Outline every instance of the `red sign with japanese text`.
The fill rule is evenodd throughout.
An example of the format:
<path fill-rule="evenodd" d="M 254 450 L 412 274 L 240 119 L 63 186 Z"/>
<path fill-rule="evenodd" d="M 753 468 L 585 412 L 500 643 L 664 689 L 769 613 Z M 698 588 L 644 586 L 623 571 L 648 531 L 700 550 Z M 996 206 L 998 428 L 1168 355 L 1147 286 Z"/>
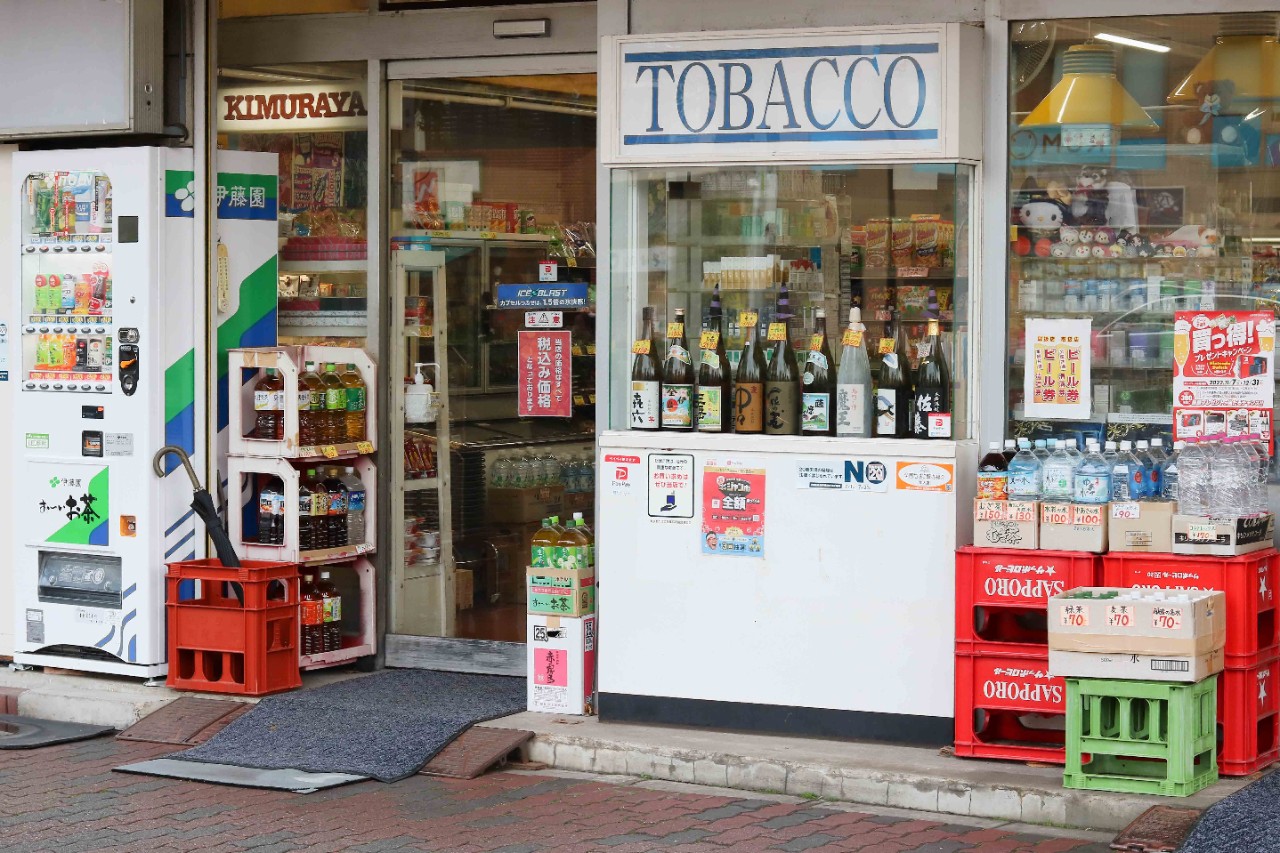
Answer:
<path fill-rule="evenodd" d="M 1173 386 L 1174 438 L 1179 439 L 1219 436 L 1256 435 L 1270 443 L 1272 439 L 1272 414 L 1274 402 L 1273 362 L 1275 337 L 1275 319 L 1272 311 L 1193 311 L 1175 313 L 1173 340 L 1174 368 Z"/>
<path fill-rule="evenodd" d="M 571 331 L 518 331 L 518 416 L 523 417 L 572 417 L 571 371 Z"/>
<path fill-rule="evenodd" d="M 703 476 L 703 487 L 701 491 L 702 527 L 702 553 L 736 556 L 763 557 L 765 506 L 765 469 L 705 466 Z"/>

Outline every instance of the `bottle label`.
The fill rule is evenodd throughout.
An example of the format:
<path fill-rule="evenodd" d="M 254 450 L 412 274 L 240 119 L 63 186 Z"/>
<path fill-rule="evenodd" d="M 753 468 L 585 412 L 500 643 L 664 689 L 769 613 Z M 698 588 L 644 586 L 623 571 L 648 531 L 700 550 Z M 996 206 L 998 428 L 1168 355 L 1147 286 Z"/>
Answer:
<path fill-rule="evenodd" d="M 842 346 L 847 347 L 861 347 L 863 339 L 863 332 L 860 330 L 846 329 L 842 338 Z"/>
<path fill-rule="evenodd" d="M 799 398 L 798 385 L 793 382 L 777 383 L 765 382 L 765 413 L 764 430 L 766 434 L 785 435 L 796 435 Z"/>
<path fill-rule="evenodd" d="M 1091 503 L 1102 503 L 1110 500 L 1111 484 L 1111 477 L 1108 473 L 1094 474 L 1082 474 L 1077 472 L 1074 484 L 1074 495 L 1076 501 Z"/>
<path fill-rule="evenodd" d="M 312 392 L 308 389 L 300 388 L 298 394 L 298 409 L 301 411 L 309 411 L 313 406 Z"/>
<path fill-rule="evenodd" d="M 822 369 L 826 369 L 828 366 L 828 361 L 825 355 L 818 351 L 811 351 L 808 353 L 807 364 L 812 364 Z"/>
<path fill-rule="evenodd" d="M 534 568 L 553 568 L 554 546 L 535 545 L 531 547 L 531 566 Z"/>
<path fill-rule="evenodd" d="M 701 352 L 700 359 L 700 363 L 712 367 L 718 367 L 720 363 L 717 351 L 713 348 L 706 348 L 704 347 Z"/>
<path fill-rule="evenodd" d="M 763 402 L 764 392 L 763 385 L 759 383 L 740 383 L 734 386 L 734 405 L 736 430 L 742 432 L 760 432 L 763 428 L 763 420 L 764 408 Z"/>
<path fill-rule="evenodd" d="M 688 428 L 692 426 L 693 386 L 688 384 L 663 384 L 661 388 L 661 425 L 665 428 Z"/>
<path fill-rule="evenodd" d="M 339 516 L 345 514 L 347 501 L 346 495 L 341 492 L 329 493 L 329 499 L 327 503 L 327 514 L 330 516 Z"/>
<path fill-rule="evenodd" d="M 327 623 L 341 622 L 341 598 L 338 596 L 334 596 L 323 599 L 323 621 Z"/>
<path fill-rule="evenodd" d="M 837 417 L 836 430 L 838 436 L 869 437 L 864 427 L 865 422 L 867 401 L 866 387 L 855 384 L 841 384 L 836 387 L 837 405 Z"/>
<path fill-rule="evenodd" d="M 699 345 L 700 349 L 704 350 L 715 350 L 718 346 L 720 335 L 718 331 L 711 330 L 701 332 L 700 336 Z"/>
<path fill-rule="evenodd" d="M 673 358 L 687 365 L 691 365 L 691 356 L 689 351 L 685 348 L 677 344 L 673 344 L 669 347 L 667 357 L 669 359 Z"/>
<path fill-rule="evenodd" d="M 684 336 L 684 324 L 679 322 L 670 322 L 667 326 L 667 338 L 679 338 Z"/>
<path fill-rule="evenodd" d="M 299 498 L 298 509 L 300 515 L 310 516 L 312 512 L 313 497 L 310 493 L 304 492 L 300 492 Z"/>
<path fill-rule="evenodd" d="M 346 410 L 349 412 L 363 412 L 366 407 L 366 388 L 355 387 L 346 389 Z"/>
<path fill-rule="evenodd" d="M 316 516 L 324 516 L 328 514 L 329 497 L 327 492 L 317 492 L 312 494 L 311 511 L 311 515 Z"/>
<path fill-rule="evenodd" d="M 1044 481 L 1043 485 L 1044 493 L 1048 496 L 1061 496 L 1068 497 L 1073 494 L 1073 484 L 1072 469 L 1070 463 L 1047 465 L 1044 468 Z"/>
<path fill-rule="evenodd" d="M 891 351 L 883 354 L 883 364 L 890 369 L 897 369 L 899 362 L 898 356 L 896 352 Z"/>
<path fill-rule="evenodd" d="M 272 498 L 272 502 L 271 511 L 273 515 L 284 517 L 286 506 L 286 499 L 284 493 L 275 493 Z"/>
<path fill-rule="evenodd" d="M 651 341 L 647 339 L 642 339 L 634 341 L 632 349 L 633 354 L 649 354 L 651 351 Z"/>
<path fill-rule="evenodd" d="M 325 390 L 325 408 L 331 411 L 346 409 L 346 388 L 330 388 Z"/>
<path fill-rule="evenodd" d="M 787 341 L 786 324 L 782 322 L 774 322 L 769 324 L 767 332 L 767 340 L 771 342 L 782 341 Z"/>
<path fill-rule="evenodd" d="M 260 515 L 269 515 L 274 514 L 274 495 L 270 492 L 261 492 L 259 502 L 259 511 Z"/>
<path fill-rule="evenodd" d="M 347 507 L 348 513 L 361 512 L 365 510 L 366 506 L 366 492 L 362 490 L 356 490 L 354 489 L 348 492 L 347 503 Z"/>
<path fill-rule="evenodd" d="M 1038 469 L 1029 468 L 1012 470 L 1008 472 L 1008 484 L 1007 488 L 1010 495 L 1019 497 L 1030 496 L 1038 496 L 1041 491 L 1041 483 Z"/>
<path fill-rule="evenodd" d="M 325 620 L 325 606 L 323 601 L 304 600 L 301 604 L 301 615 L 303 624 L 309 626 L 322 625 Z"/>
<path fill-rule="evenodd" d="M 976 497 L 982 499 L 1008 501 L 1009 493 L 1009 477 L 1008 472 L 1002 471 L 994 472 L 979 472 L 977 476 L 977 490 Z"/>
<path fill-rule="evenodd" d="M 951 433 L 950 413 L 943 411 L 941 392 L 926 392 L 914 394 L 911 432 L 917 438 L 949 438 Z"/>
<path fill-rule="evenodd" d="M 656 429 L 659 425 L 658 420 L 660 389 L 660 383 L 656 381 L 631 381 L 630 386 L 630 410 L 629 423 L 631 429 Z"/>
<path fill-rule="evenodd" d="M 896 435 L 897 423 L 897 412 L 898 398 L 896 389 L 882 389 L 876 390 L 875 401 L 875 430 L 877 435 L 883 435 L 892 436 Z"/>
<path fill-rule="evenodd" d="M 586 568 L 589 564 L 589 548 L 585 546 L 557 546 L 552 554 L 553 568 L 564 570 L 574 570 Z"/>
<path fill-rule="evenodd" d="M 828 432 L 830 428 L 830 395 L 826 393 L 807 393 L 802 393 L 801 424 L 802 432 Z"/>
<path fill-rule="evenodd" d="M 269 410 L 273 408 L 272 403 L 275 395 L 270 391 L 266 390 L 254 390 L 254 409 L 257 411 Z"/>
<path fill-rule="evenodd" d="M 702 431 L 719 432 L 723 431 L 723 397 L 722 388 L 718 386 L 698 387 L 698 417 L 697 428 Z"/>

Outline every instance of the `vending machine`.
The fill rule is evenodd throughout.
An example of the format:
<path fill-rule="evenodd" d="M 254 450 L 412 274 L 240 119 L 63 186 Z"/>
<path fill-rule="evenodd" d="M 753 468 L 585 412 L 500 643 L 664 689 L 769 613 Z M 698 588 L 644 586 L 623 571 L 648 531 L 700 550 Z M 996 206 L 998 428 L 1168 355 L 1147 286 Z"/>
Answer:
<path fill-rule="evenodd" d="M 166 673 L 164 589 L 165 562 L 203 556 L 204 538 L 189 507 L 192 487 L 172 456 L 161 479 L 152 469 L 152 457 L 164 444 L 184 447 L 200 471 L 205 440 L 205 298 L 195 287 L 194 217 L 196 193 L 191 150 L 171 148 L 116 148 L 16 153 L 12 159 L 11 212 L 18 234 L 10 268 L 16 287 L 11 313 L 17 327 L 10 365 L 13 420 L 14 535 L 10 544 L 14 576 L 15 662 L 152 678 Z"/>

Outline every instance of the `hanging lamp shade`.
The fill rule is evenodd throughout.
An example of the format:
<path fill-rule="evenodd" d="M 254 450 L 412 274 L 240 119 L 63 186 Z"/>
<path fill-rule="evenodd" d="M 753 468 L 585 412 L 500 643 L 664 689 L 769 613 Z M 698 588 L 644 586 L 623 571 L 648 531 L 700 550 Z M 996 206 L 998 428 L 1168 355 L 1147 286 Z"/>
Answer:
<path fill-rule="evenodd" d="M 1020 127 L 1079 125 L 1154 129 L 1158 126 L 1145 111 L 1122 86 L 1117 77 L 1114 51 L 1108 46 L 1093 43 L 1070 46 L 1063 57 L 1063 77 L 1021 123 Z"/>
<path fill-rule="evenodd" d="M 1234 15 L 1224 17 L 1221 31 L 1217 34 L 1214 45 L 1189 74 L 1168 96 L 1169 104 L 1192 105 L 1200 103 L 1208 93 L 1222 94 L 1219 85 L 1229 80 L 1231 84 L 1229 95 L 1231 102 L 1257 103 L 1280 100 L 1280 42 L 1277 38 L 1276 15 L 1266 13 L 1253 15 Z"/>

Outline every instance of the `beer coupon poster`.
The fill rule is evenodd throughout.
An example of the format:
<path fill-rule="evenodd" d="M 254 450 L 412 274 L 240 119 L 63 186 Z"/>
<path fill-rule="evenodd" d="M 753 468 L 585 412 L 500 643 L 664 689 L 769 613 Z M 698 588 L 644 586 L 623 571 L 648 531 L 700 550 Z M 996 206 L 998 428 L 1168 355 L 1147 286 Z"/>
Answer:
<path fill-rule="evenodd" d="M 1272 416 L 1274 401 L 1273 365 L 1276 322 L 1272 311 L 1185 311 L 1175 313 L 1173 335 L 1173 406 L 1175 439 L 1250 435 L 1254 433 L 1270 443 L 1272 439 Z"/>
<path fill-rule="evenodd" d="M 1025 341 L 1026 363 L 1024 374 L 1024 417 L 1028 419 L 1059 419 L 1082 420 L 1091 417 L 1091 378 L 1090 373 L 1091 319 L 1050 319 L 1034 318 L 1026 320 Z"/>
<path fill-rule="evenodd" d="M 766 474 L 765 469 L 707 465 L 703 468 L 702 499 L 702 554 L 763 558 L 764 540 Z"/>

